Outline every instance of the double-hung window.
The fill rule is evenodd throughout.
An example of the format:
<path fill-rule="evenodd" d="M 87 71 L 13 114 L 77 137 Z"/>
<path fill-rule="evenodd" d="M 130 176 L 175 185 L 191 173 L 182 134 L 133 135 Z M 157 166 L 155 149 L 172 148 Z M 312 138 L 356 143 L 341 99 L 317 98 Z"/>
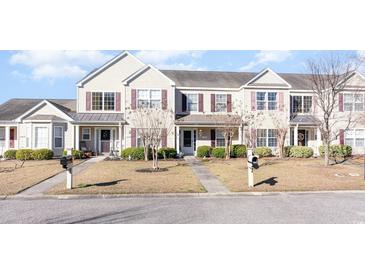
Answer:
<path fill-rule="evenodd" d="M 104 110 L 105 111 L 114 111 L 115 109 L 115 93 L 113 92 L 92 92 L 92 110 L 100 111 Z"/>
<path fill-rule="evenodd" d="M 82 128 L 82 141 L 90 141 L 91 139 L 91 128 Z"/>
<path fill-rule="evenodd" d="M 215 101 L 215 111 L 218 112 L 227 112 L 227 94 L 216 94 Z"/>
<path fill-rule="evenodd" d="M 3 127 L 1 128 L 0 129 L 0 141 L 4 141 L 5 139 L 5 128 Z"/>
<path fill-rule="evenodd" d="M 291 99 L 292 109 L 292 113 L 310 113 L 312 109 L 312 96 L 292 96 Z"/>
<path fill-rule="evenodd" d="M 187 110 L 190 111 L 198 111 L 198 94 L 189 94 L 185 95 L 187 96 Z"/>
<path fill-rule="evenodd" d="M 277 108 L 277 92 L 257 92 L 256 94 L 256 98 L 257 110 L 266 110 L 264 109 L 271 110 L 276 110 Z"/>
<path fill-rule="evenodd" d="M 138 108 L 161 108 L 161 90 L 159 89 L 138 89 L 137 92 L 137 104 Z"/>
<path fill-rule="evenodd" d="M 55 126 L 54 129 L 54 147 L 57 148 L 63 148 L 63 127 L 61 126 Z"/>
<path fill-rule="evenodd" d="M 353 147 L 364 147 L 365 143 L 364 144 L 365 136 L 365 129 L 353 129 L 351 130 L 346 130 L 345 133 L 345 144 L 350 146 Z"/>
<path fill-rule="evenodd" d="M 35 127 L 35 148 L 47 148 L 48 146 L 48 127 Z"/>
<path fill-rule="evenodd" d="M 275 92 L 269 92 L 267 93 L 268 99 L 268 110 L 276 110 L 277 108 L 277 93 Z"/>
<path fill-rule="evenodd" d="M 364 95 L 362 94 L 344 94 L 344 110 L 347 111 L 363 111 L 364 109 Z"/>
<path fill-rule="evenodd" d="M 277 141 L 276 130 L 274 129 L 257 129 L 256 132 L 256 146 L 259 147 L 276 147 L 277 145 Z"/>
<path fill-rule="evenodd" d="M 265 110 L 266 100 L 265 101 L 266 96 L 266 92 L 257 92 L 256 95 L 257 110 Z"/>
<path fill-rule="evenodd" d="M 219 147 L 225 147 L 225 143 L 224 132 L 221 130 L 216 130 L 216 146 Z"/>

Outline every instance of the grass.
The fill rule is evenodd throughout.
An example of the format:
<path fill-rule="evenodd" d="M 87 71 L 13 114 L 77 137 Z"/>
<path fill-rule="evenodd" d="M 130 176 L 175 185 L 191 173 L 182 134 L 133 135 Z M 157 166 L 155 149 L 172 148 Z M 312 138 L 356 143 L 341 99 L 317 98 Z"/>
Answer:
<path fill-rule="evenodd" d="M 254 171 L 255 187 L 251 189 L 248 188 L 247 181 L 247 159 L 241 159 L 219 160 L 216 159 L 203 162 L 230 190 L 235 192 L 252 191 L 309 191 L 332 190 L 365 190 L 365 182 L 363 178 L 363 168 L 361 159 L 352 159 L 341 164 L 332 165 L 328 167 L 323 167 L 323 159 L 319 158 L 303 159 L 285 159 L 265 158 L 259 160 L 260 168 Z M 350 173 L 354 175 L 359 176 L 350 176 Z"/>
<path fill-rule="evenodd" d="M 183 161 L 160 161 L 160 168 L 168 168 L 165 172 L 148 173 L 138 172 L 135 170 L 140 169 L 150 168 L 153 162 L 135 161 L 102 161 L 90 167 L 74 177 L 74 189 L 70 190 L 65 189 L 66 183 L 57 186 L 50 190 L 49 194 L 121 194 L 144 193 L 187 193 L 204 192 L 206 191 L 200 183 L 187 163 Z"/>
<path fill-rule="evenodd" d="M 26 161 L 20 169 L 21 161 L 13 160 L 6 160 L 4 161 L 0 161 L 0 195 L 12 195 L 17 193 L 40 182 L 41 181 L 50 177 L 58 173 L 63 170 L 59 163 L 59 160 L 30 161 Z M 15 168 L 16 164 L 17 166 L 16 170 Z"/>

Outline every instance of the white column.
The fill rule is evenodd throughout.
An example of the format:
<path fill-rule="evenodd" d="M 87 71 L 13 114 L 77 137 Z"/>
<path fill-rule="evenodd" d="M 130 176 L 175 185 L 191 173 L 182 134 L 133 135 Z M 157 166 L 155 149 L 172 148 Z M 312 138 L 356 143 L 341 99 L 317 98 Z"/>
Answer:
<path fill-rule="evenodd" d="M 297 146 L 298 144 L 298 123 L 294 128 L 294 145 Z"/>
<path fill-rule="evenodd" d="M 9 149 L 10 145 L 10 126 L 5 126 L 5 151 Z"/>
<path fill-rule="evenodd" d="M 80 127 L 79 125 L 75 125 L 75 149 L 78 150 L 80 149 Z"/>
<path fill-rule="evenodd" d="M 243 144 L 242 133 L 242 127 L 241 125 L 238 129 L 238 136 L 239 144 Z"/>
<path fill-rule="evenodd" d="M 48 144 L 48 149 L 52 150 L 53 146 L 53 123 L 50 123 L 49 128 L 49 134 L 48 139 L 49 137 Z"/>
<path fill-rule="evenodd" d="M 176 147 L 177 153 L 180 153 L 180 127 L 178 126 L 176 126 Z"/>
<path fill-rule="evenodd" d="M 123 125 L 119 124 L 118 132 L 119 142 L 119 152 L 123 151 L 122 150 L 122 126 Z"/>

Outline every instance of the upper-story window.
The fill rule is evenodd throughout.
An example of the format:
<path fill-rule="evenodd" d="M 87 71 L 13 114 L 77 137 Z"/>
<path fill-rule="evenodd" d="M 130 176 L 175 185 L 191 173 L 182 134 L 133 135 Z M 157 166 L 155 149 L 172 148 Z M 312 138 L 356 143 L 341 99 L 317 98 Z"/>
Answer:
<path fill-rule="evenodd" d="M 218 112 L 227 112 L 227 94 L 216 94 L 215 103 L 215 111 Z"/>
<path fill-rule="evenodd" d="M 292 109 L 292 113 L 307 113 L 311 112 L 312 108 L 312 96 L 292 96 L 291 99 Z"/>
<path fill-rule="evenodd" d="M 344 94 L 344 110 L 347 111 L 363 111 L 364 109 L 364 95 L 362 94 Z"/>
<path fill-rule="evenodd" d="M 138 89 L 137 92 L 137 104 L 138 108 L 160 108 L 161 106 L 161 90 L 159 89 Z"/>
<path fill-rule="evenodd" d="M 189 94 L 185 95 L 187 96 L 187 110 L 190 111 L 198 111 L 198 94 Z"/>
<path fill-rule="evenodd" d="M 276 110 L 277 108 L 277 92 L 257 92 L 256 95 L 257 106 L 257 110 L 264 110 L 266 109 L 266 105 L 268 110 Z"/>
<path fill-rule="evenodd" d="M 92 110 L 101 111 L 103 110 L 108 111 L 115 110 L 115 93 L 113 92 L 92 92 Z"/>

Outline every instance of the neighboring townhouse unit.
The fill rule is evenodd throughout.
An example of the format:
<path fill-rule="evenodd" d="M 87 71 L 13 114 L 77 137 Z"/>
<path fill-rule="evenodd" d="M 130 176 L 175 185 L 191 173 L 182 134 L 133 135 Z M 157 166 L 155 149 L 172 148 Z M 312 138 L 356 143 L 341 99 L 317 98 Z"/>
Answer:
<path fill-rule="evenodd" d="M 175 148 L 187 155 L 194 155 L 198 146 L 207 145 L 215 147 L 224 146 L 225 141 L 222 130 L 228 116 L 245 113 L 261 113 L 260 122 L 249 128 L 245 125 L 237 124 L 237 130 L 232 140 L 233 144 L 246 144 L 248 136 L 254 137 L 255 145 L 276 148 L 277 142 L 275 131 L 276 126 L 272 118 L 272 114 L 288 124 L 287 145 L 311 146 L 317 154 L 318 147 L 322 144 L 320 131 L 318 127 L 320 111 L 311 87 L 310 74 L 276 73 L 270 69 L 266 69 L 259 73 L 202 71 L 159 70 L 152 66 L 143 63 L 128 52 L 123 52 L 99 68 L 91 72 L 77 83 L 77 100 L 55 99 L 11 99 L 0 106 L 0 154 L 10 148 L 48 148 L 53 150 L 56 156 L 60 156 L 65 148 L 72 148 L 86 150 L 99 154 L 141 145 L 138 129 L 129 118 L 128 114 L 142 107 L 161 108 L 175 112 L 174 130 L 163 138 L 161 145 Z M 365 124 L 359 120 L 355 127 L 345 131 L 346 126 L 345 119 L 350 114 L 362 119 L 365 109 L 365 79 L 360 73 L 354 72 L 349 78 L 345 89 L 340 95 L 336 114 L 342 122 L 337 124 L 340 133 L 335 143 L 345 143 L 351 145 L 354 153 L 364 153 Z"/>

